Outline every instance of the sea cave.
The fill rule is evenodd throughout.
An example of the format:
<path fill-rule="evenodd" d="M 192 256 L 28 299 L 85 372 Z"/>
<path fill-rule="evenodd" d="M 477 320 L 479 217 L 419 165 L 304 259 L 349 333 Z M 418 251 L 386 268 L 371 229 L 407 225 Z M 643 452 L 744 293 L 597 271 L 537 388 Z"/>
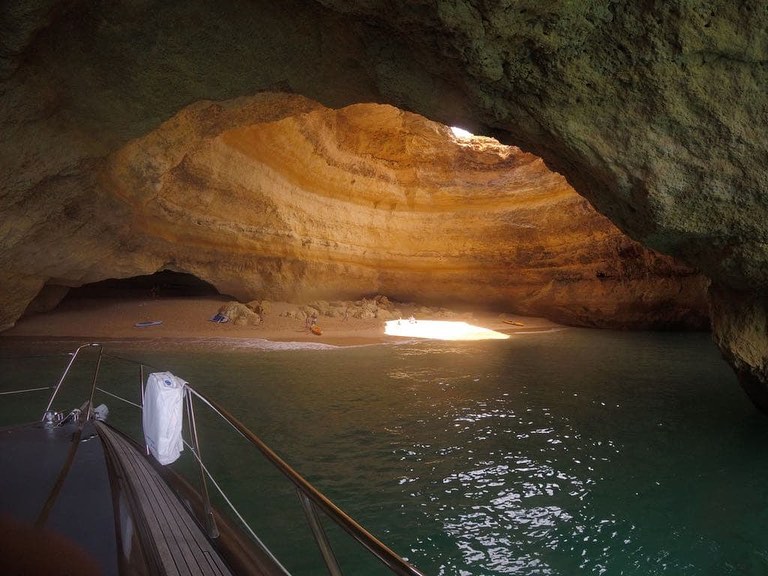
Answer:
<path fill-rule="evenodd" d="M 601 573 L 670 573 L 768 569 L 758 543 L 765 519 L 749 516 L 761 494 L 744 461 L 765 472 L 768 462 L 760 459 L 768 402 L 768 138 L 768 8 L 759 2 L 619 2 L 306 0 L 205 2 L 24 0 L 0 6 L 0 346 L 5 351 L 58 338 L 144 342 L 147 355 L 176 338 L 178 366 L 195 367 L 190 326 L 199 326 L 195 345 L 213 346 L 202 355 L 226 366 L 227 378 L 214 386 L 244 407 L 259 402 L 251 425 L 275 441 L 332 491 L 354 476 L 373 491 L 353 505 L 389 530 L 370 505 L 378 490 L 405 515 L 399 545 L 437 573 L 573 574 L 576 569 Z M 410 317 L 414 321 L 471 323 L 521 337 L 465 345 L 404 344 L 377 355 L 367 334 Z M 733 542 L 718 527 L 738 523 L 691 512 L 730 480 L 728 513 L 751 517 Z M 345 337 L 352 344 L 343 361 L 320 362 L 309 352 L 334 350 Z M 269 332 L 273 348 L 295 356 L 251 356 Z M 371 464 L 367 444 L 395 459 Z M 425 520 L 407 516 L 414 502 L 431 511 Z M 333 448 L 317 457 L 302 441 Z M 739 383 L 738 400 L 720 387 Z M 251 387 L 227 388 L 238 376 Z M 0 415 L 18 410 L 9 400 Z"/>
<path fill-rule="evenodd" d="M 3 9 L 2 98 L 2 299 L 0 326 L 10 329 L 45 285 L 72 286 L 156 272 L 171 262 L 237 298 L 342 298 L 376 291 L 412 300 L 475 302 L 579 325 L 624 327 L 711 326 L 715 340 L 757 407 L 766 409 L 765 186 L 764 7 L 717 5 L 706 10 L 678 2 L 651 7 L 599 2 L 543 7 L 527 1 L 481 8 L 469 3 L 409 3 L 384 9 L 384 4 L 326 1 L 211 5 L 204 3 L 97 6 L 84 2 L 23 2 Z M 493 139 L 471 144 L 449 136 L 448 125 Z M 514 151 L 494 153 L 491 141 Z"/>

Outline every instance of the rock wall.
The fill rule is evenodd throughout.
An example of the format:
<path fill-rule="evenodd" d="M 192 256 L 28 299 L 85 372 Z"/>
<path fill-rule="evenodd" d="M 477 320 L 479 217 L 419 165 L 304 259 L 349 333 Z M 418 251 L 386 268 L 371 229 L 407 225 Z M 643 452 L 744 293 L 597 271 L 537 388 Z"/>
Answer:
<path fill-rule="evenodd" d="M 713 335 L 724 356 L 734 368 L 744 390 L 756 406 L 768 412 L 768 326 L 768 298 L 762 293 L 751 291 L 738 292 L 713 285 L 710 291 Z"/>
<path fill-rule="evenodd" d="M 223 100 L 269 90 L 302 94 L 334 108 L 357 102 L 386 102 L 450 125 L 459 124 L 478 133 L 493 134 L 543 158 L 600 211 L 641 244 L 675 256 L 710 277 L 725 321 L 739 302 L 749 302 L 741 317 L 753 316 L 766 300 L 768 249 L 766 218 L 768 86 L 768 8 L 755 0 L 745 2 L 668 0 L 636 3 L 607 0 L 549 3 L 529 0 L 484 4 L 465 1 L 391 3 L 380 0 L 205 2 L 201 0 L 96 3 L 85 0 L 27 0 L 0 7 L 0 189 L 3 213 L 0 293 L 9 295 L 4 315 L 12 318 L 45 282 L 63 273 L 85 280 L 116 250 L 132 255 L 135 240 L 99 223 L 101 216 L 124 208 L 90 178 L 99 163 L 134 139 L 147 135 L 183 108 L 202 99 Z M 753 358 L 742 377 L 764 387 L 765 366 Z M 717 341 L 729 358 L 738 339 L 730 329 Z M 83 245 L 93 258 L 77 262 L 70 247 Z M 748 321 L 731 325 L 751 338 Z"/>
<path fill-rule="evenodd" d="M 705 296 L 706 279 L 669 258 L 644 249 L 624 235 L 536 157 L 488 138 L 457 139 L 447 127 L 387 105 L 355 105 L 334 111 L 300 96 L 265 93 L 225 102 L 200 102 L 187 108 L 144 137 L 132 141 L 76 180 L 96 196 L 81 198 L 90 210 L 49 217 L 47 196 L 39 204 L 25 203 L 27 230 L 42 230 L 33 243 L 20 241 L 4 253 L 15 270 L 37 279 L 29 294 L 46 285 L 29 309 L 52 305 L 63 293 L 57 286 L 76 286 L 106 278 L 136 276 L 167 269 L 191 273 L 244 301 L 265 297 L 293 301 L 348 298 L 381 292 L 402 300 L 441 304 L 479 306 L 542 316 L 576 325 L 642 328 L 703 327 L 708 323 Z M 51 225 L 62 231 L 48 241 Z M 15 310 L 28 305 L 28 295 Z"/>
<path fill-rule="evenodd" d="M 548 170 L 539 158 L 487 138 L 456 139 L 447 127 L 386 105 L 356 105 L 333 111 L 298 97 L 267 94 L 225 103 L 200 103 L 186 109 L 152 133 L 131 143 L 110 158 L 103 186 L 125 203 L 122 220 L 130 223 L 124 243 L 133 239 L 132 253 L 145 260 L 143 273 L 167 266 L 190 272 L 245 301 L 260 297 L 305 301 L 320 298 L 355 298 L 362 294 L 382 293 L 404 300 L 446 304 L 471 304 L 538 315 L 579 325 L 626 327 L 704 327 L 707 323 L 704 279 L 670 259 L 644 249 L 627 238 L 571 189 L 563 177 Z"/>

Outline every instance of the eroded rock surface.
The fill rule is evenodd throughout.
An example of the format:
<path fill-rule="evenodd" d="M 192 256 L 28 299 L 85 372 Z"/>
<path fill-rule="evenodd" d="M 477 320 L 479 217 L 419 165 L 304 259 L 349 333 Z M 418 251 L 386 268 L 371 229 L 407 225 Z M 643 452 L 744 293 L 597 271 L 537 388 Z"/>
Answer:
<path fill-rule="evenodd" d="M 3 209 L 2 246 L 15 254 L 2 259 L 1 293 L 10 295 L 3 315 L 13 317 L 47 280 L 64 274 L 86 280 L 118 251 L 135 255 L 131 237 L 114 233 L 110 195 L 89 177 L 99 163 L 132 140 L 147 135 L 187 105 L 204 99 L 223 100 L 271 89 L 302 94 L 334 108 L 355 102 L 386 102 L 440 121 L 498 136 L 542 157 L 596 207 L 637 240 L 703 271 L 718 287 L 724 315 L 734 312 L 728 304 L 748 301 L 743 318 L 763 307 L 768 281 L 767 170 L 768 9 L 759 1 L 618 3 L 609 0 L 551 3 L 529 0 L 484 4 L 468 2 L 393 2 L 340 0 L 230 3 L 116 2 L 29 0 L 0 7 L 0 190 Z M 740 337 L 735 334 L 750 322 L 735 322 L 718 342 L 729 358 Z M 92 257 L 87 263 L 72 257 L 72 246 L 83 246 Z M 746 372 L 765 374 L 766 351 Z M 127 257 L 125 272 L 138 266 Z"/>
<path fill-rule="evenodd" d="M 111 158 L 103 185 L 125 203 L 133 254 L 145 260 L 145 271 L 167 266 L 190 272 L 245 301 L 261 296 L 298 302 L 319 298 L 353 298 L 361 294 L 384 293 L 399 299 L 436 303 L 461 303 L 508 309 L 582 325 L 634 327 L 706 326 L 704 279 L 670 259 L 644 249 L 626 237 L 536 157 L 487 138 L 456 139 L 446 127 L 386 105 L 357 105 L 334 111 L 295 97 L 266 94 L 229 103 L 201 103 L 187 109 L 146 137 L 135 140 Z M 275 119 L 273 110 L 285 110 L 292 102 L 297 112 Z"/>
<path fill-rule="evenodd" d="M 579 325 L 625 327 L 704 327 L 707 323 L 705 279 L 670 258 L 656 254 L 631 241 L 538 158 L 488 138 L 458 139 L 446 127 L 387 105 L 356 105 L 334 111 L 299 96 L 265 93 L 256 97 L 191 105 L 146 136 L 134 140 L 77 179 L 88 212 L 59 215 L 45 223 L 47 199 L 35 206 L 28 198 L 25 225 L 29 231 L 43 230 L 33 244 L 21 240 L 2 252 L 15 271 L 37 279 L 27 294 L 47 284 L 32 306 L 50 305 L 64 293 L 55 286 L 76 286 L 106 278 L 137 276 L 168 269 L 191 273 L 243 301 L 264 297 L 292 301 L 357 297 L 362 294 L 385 293 L 402 300 L 492 307 Z M 59 231 L 50 246 L 44 235 L 52 224 Z M 30 298 L 29 294 L 14 310 L 23 310 Z"/>

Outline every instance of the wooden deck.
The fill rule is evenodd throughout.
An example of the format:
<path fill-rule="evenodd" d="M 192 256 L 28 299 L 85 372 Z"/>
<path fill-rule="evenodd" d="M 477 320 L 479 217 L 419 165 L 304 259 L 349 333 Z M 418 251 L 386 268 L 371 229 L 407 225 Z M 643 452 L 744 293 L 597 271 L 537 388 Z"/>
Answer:
<path fill-rule="evenodd" d="M 148 461 L 124 438 L 102 423 L 96 423 L 97 430 L 116 465 L 124 470 L 123 481 L 127 483 L 133 493 L 148 534 L 142 534 L 145 542 L 151 542 L 156 552 L 156 559 L 164 574 L 171 576 L 226 576 L 232 573 L 199 526 L 190 516 L 189 512 Z M 151 550 L 145 550 L 145 554 L 152 554 Z"/>

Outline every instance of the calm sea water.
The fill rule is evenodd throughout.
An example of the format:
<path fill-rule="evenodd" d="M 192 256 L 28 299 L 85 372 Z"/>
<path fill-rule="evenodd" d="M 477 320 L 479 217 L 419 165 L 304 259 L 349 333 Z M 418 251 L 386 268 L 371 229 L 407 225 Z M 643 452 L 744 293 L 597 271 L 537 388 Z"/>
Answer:
<path fill-rule="evenodd" d="M 768 418 L 756 413 L 706 334 L 626 333 L 569 329 L 558 332 L 522 335 L 509 340 L 462 343 L 427 342 L 347 348 L 265 350 L 258 346 L 201 343 L 199 347 L 114 343 L 108 350 L 171 370 L 223 404 L 320 489 L 378 537 L 425 572 L 436 575 L 736 575 L 768 573 Z M 322 574 L 295 493 L 257 457 L 250 457 L 242 444 L 201 413 L 206 430 L 202 449 L 216 478 L 240 504 L 249 521 L 294 575 Z M 67 359 L 2 360 L 2 389 L 48 384 Z M 346 574 L 385 574 L 338 530 L 328 529 Z M 37 417 L 48 395 L 41 392 L 35 399 L 0 396 L 0 423 Z M 109 384 L 126 397 L 138 397 L 136 369 L 108 359 L 101 368 Z M 73 347 L 59 343 L 15 344 L 0 340 L 3 356 L 30 355 Z M 100 396 L 111 407 L 118 422 L 124 417 L 111 398 Z"/>

